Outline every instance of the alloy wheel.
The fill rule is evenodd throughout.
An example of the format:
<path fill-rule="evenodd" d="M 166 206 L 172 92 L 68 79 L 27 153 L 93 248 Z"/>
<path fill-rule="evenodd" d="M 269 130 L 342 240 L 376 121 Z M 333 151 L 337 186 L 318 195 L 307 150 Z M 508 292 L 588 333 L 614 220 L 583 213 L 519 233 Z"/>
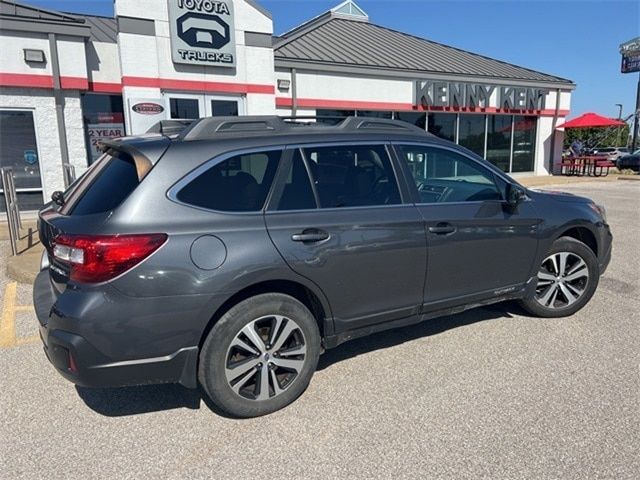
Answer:
<path fill-rule="evenodd" d="M 229 347 L 226 356 L 225 373 L 228 384 L 236 394 L 246 399 L 262 401 L 278 396 L 289 388 L 303 369 L 307 352 L 304 334 L 298 324 L 293 320 L 280 315 L 271 315 L 258 318 L 245 325 L 234 338 Z"/>
<path fill-rule="evenodd" d="M 538 279 L 535 298 L 543 307 L 553 309 L 565 308 L 572 305 L 580 299 L 586 290 L 589 279 L 589 270 L 586 262 L 578 254 L 567 252 L 559 252 L 549 256 L 543 261 L 537 276 Z"/>

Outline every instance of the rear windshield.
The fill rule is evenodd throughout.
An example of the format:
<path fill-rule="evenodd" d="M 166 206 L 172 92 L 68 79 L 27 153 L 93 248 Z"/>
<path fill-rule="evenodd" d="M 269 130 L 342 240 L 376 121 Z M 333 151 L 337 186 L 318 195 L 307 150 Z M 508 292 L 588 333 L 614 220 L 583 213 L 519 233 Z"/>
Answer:
<path fill-rule="evenodd" d="M 65 205 L 62 210 L 63 215 L 86 215 L 106 212 L 112 210 L 122 203 L 127 196 L 137 187 L 140 182 L 136 164 L 132 157 L 126 153 L 110 149 L 78 182 L 74 188 L 69 189 Z"/>

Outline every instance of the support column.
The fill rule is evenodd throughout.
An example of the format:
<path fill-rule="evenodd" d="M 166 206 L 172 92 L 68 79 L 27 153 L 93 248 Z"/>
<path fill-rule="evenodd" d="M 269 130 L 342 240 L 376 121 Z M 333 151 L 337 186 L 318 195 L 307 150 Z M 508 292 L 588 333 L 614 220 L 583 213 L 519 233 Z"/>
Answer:
<path fill-rule="evenodd" d="M 640 115 L 640 72 L 639 74 L 638 79 L 636 99 L 634 122 L 631 151 L 633 153 L 636 149 L 638 135 Z"/>
<path fill-rule="evenodd" d="M 53 80 L 53 90 L 55 102 L 56 116 L 61 154 L 61 158 L 64 182 L 65 189 L 71 182 L 68 174 L 69 166 L 69 154 L 67 142 L 67 136 L 65 119 L 64 114 L 65 100 L 63 91 L 61 85 L 61 79 L 56 37 L 55 33 L 48 34 Z"/>

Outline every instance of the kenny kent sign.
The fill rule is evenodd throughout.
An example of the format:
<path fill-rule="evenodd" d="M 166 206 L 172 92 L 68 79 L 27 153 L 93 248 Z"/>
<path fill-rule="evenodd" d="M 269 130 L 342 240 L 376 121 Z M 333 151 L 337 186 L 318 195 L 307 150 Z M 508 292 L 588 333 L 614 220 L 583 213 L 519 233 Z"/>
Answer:
<path fill-rule="evenodd" d="M 234 67 L 236 62 L 234 28 L 234 14 L 232 1 L 192 0 L 168 0 L 168 5 L 171 39 L 172 59 L 174 63 L 228 67 Z"/>

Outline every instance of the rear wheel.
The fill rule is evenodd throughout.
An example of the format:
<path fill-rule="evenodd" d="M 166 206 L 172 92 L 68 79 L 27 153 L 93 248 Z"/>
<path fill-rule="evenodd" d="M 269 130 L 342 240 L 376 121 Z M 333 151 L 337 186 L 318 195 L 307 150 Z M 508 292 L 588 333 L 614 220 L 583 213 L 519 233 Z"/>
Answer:
<path fill-rule="evenodd" d="M 537 285 L 534 295 L 521 301 L 522 306 L 529 312 L 539 317 L 560 317 L 572 315 L 581 309 L 592 297 L 596 289 L 599 279 L 599 269 L 596 256 L 590 248 L 581 242 L 571 237 L 562 237 L 553 243 L 552 247 L 540 266 L 537 277 Z"/>
<path fill-rule="evenodd" d="M 199 380 L 204 390 L 216 405 L 231 415 L 239 417 L 253 417 L 267 414 L 282 408 L 295 400 L 306 388 L 316 368 L 320 351 L 320 336 L 315 318 L 304 305 L 292 297 L 281 294 L 261 294 L 239 303 L 226 312 L 214 326 L 205 340 L 200 356 Z"/>

